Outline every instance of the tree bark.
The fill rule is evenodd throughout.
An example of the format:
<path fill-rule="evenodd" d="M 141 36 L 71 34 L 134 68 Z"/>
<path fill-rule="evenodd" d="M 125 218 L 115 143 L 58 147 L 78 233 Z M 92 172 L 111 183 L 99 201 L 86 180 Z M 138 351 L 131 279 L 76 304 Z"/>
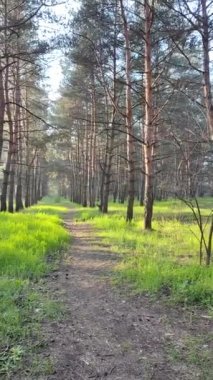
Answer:
<path fill-rule="evenodd" d="M 83 207 L 87 207 L 88 201 L 89 180 L 89 161 L 88 163 L 89 155 L 89 140 L 88 142 L 89 135 L 88 131 L 89 127 L 87 123 L 86 123 L 85 127 L 85 131 L 83 143 L 84 158 L 83 163 L 83 194 L 82 205 Z"/>
<path fill-rule="evenodd" d="M 9 94 L 9 90 L 8 86 L 9 82 L 9 59 L 6 60 L 7 65 L 5 77 L 5 90 L 6 110 L 8 119 L 9 131 L 9 141 L 8 154 L 7 158 L 6 167 L 4 171 L 3 180 L 1 199 L 1 211 L 6 211 L 7 209 L 7 195 L 9 183 L 9 180 L 11 172 L 11 166 L 13 162 L 14 147 L 13 144 L 14 135 L 13 130 L 13 125 L 11 111 L 9 101 L 10 101 Z M 10 208 L 12 212 L 12 207 L 10 207 Z"/>
<path fill-rule="evenodd" d="M 14 122 L 10 121 L 12 117 L 12 113 L 11 111 L 9 102 L 7 102 L 7 111 L 9 123 L 11 123 L 11 129 L 12 127 L 12 123 L 14 126 L 12 136 L 9 137 L 12 138 L 12 149 L 11 168 L 10 175 L 9 194 L 8 207 L 8 211 L 12 213 L 14 212 L 14 206 L 15 184 L 15 179 L 17 166 L 18 146 L 18 138 L 20 130 L 20 120 L 21 116 L 20 112 L 20 108 L 19 104 L 21 104 L 20 83 L 20 63 L 18 58 L 16 68 L 16 79 L 14 74 L 14 78 L 15 86 L 14 103 L 16 104 L 15 109 Z M 20 186 L 19 189 L 19 193 L 21 189 L 21 187 Z"/>
<path fill-rule="evenodd" d="M 154 139 L 155 135 L 154 131 L 153 118 L 153 103 L 152 72 L 152 47 L 151 32 L 154 14 L 154 10 L 152 4 L 151 6 L 149 0 L 144 0 L 145 16 L 145 37 L 144 35 L 145 43 L 145 107 L 144 130 L 144 165 L 145 173 L 144 196 L 144 205 L 145 209 L 144 222 L 144 228 L 148 230 L 152 230 L 153 201 L 154 199 L 154 168 L 153 161 Z"/>
<path fill-rule="evenodd" d="M 210 28 L 209 23 L 210 21 L 207 12 L 207 1 L 205 0 L 201 0 L 202 10 L 202 27 L 203 31 L 202 35 L 203 51 L 203 70 L 204 92 L 204 97 L 206 109 L 206 113 L 208 129 L 209 139 L 213 141 L 213 107 L 211 87 L 210 70 L 210 59 L 209 55 L 210 47 Z"/>
<path fill-rule="evenodd" d="M 96 157 L 96 128 L 97 130 L 96 121 L 96 97 L 95 82 L 94 77 L 93 75 L 92 84 L 93 88 L 92 93 L 92 97 L 91 118 L 91 131 L 90 152 L 90 171 L 89 192 L 89 201 L 90 207 L 95 207 L 96 196 L 95 185 L 95 177 Z"/>
<path fill-rule="evenodd" d="M 4 127 L 4 122 L 5 106 L 5 102 L 4 87 L 3 74 L 3 70 L 1 60 L 0 61 L 0 159 L 1 161 L 3 147 L 3 143 Z"/>
<path fill-rule="evenodd" d="M 16 197 L 16 211 L 19 211 L 23 209 L 24 207 L 22 197 L 22 179 L 20 174 L 19 174 L 17 182 Z"/>
<path fill-rule="evenodd" d="M 130 222 L 133 218 L 133 214 L 135 191 L 135 154 L 134 139 L 133 137 L 134 133 L 132 125 L 132 105 L 131 82 L 131 54 L 129 34 L 129 26 L 126 17 L 123 2 L 123 0 L 120 0 L 121 12 L 123 23 L 124 28 L 125 50 L 125 54 L 126 64 L 125 62 L 126 80 L 125 113 L 125 120 L 127 139 L 127 151 L 128 173 L 128 197 L 127 206 L 126 221 Z"/>

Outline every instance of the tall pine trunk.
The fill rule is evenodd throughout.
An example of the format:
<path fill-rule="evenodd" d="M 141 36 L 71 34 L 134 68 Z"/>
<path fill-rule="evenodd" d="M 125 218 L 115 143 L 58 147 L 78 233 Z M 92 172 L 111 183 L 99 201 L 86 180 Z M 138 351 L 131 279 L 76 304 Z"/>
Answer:
<path fill-rule="evenodd" d="M 207 1 L 205 0 L 201 0 L 202 12 L 202 33 L 203 55 L 203 71 L 204 93 L 204 98 L 206 110 L 206 116 L 207 120 L 208 130 L 209 139 L 213 141 L 213 110 L 212 93 L 211 89 L 210 68 L 210 58 L 209 54 L 210 50 L 210 19 L 207 13 Z"/>
<path fill-rule="evenodd" d="M 9 86 L 8 88 L 9 80 L 9 57 L 6 61 L 6 65 L 7 65 L 6 69 L 5 78 L 5 92 L 6 110 L 8 119 L 9 133 L 9 142 L 8 153 L 5 170 L 4 169 L 3 181 L 1 199 L 1 211 L 6 211 L 7 209 L 7 199 L 9 182 L 11 173 L 11 169 L 13 169 L 14 143 L 13 123 L 10 105 Z M 11 212 L 13 211 L 13 207 L 11 205 L 11 196 L 12 192 L 10 192 L 9 197 L 9 201 L 10 203 L 9 208 Z M 13 173 L 12 175 L 12 186 L 13 184 Z"/>
<path fill-rule="evenodd" d="M 91 115 L 91 130 L 90 151 L 90 158 L 89 162 L 90 162 L 89 174 L 90 178 L 89 183 L 89 201 L 90 207 L 95 207 L 96 195 L 95 182 L 95 178 L 96 158 L 96 128 L 97 130 L 96 121 L 96 93 L 94 76 L 93 75 L 92 83 L 93 87 L 92 94 Z"/>
<path fill-rule="evenodd" d="M 131 51 L 129 33 L 129 26 L 126 17 L 123 2 L 123 0 L 120 0 L 121 12 L 123 23 L 124 28 L 125 50 L 125 55 L 126 63 L 125 61 L 126 81 L 125 109 L 125 122 L 127 138 L 127 152 L 128 174 L 128 196 L 126 217 L 126 221 L 130 222 L 133 218 L 134 199 L 135 193 L 135 159 L 134 136 L 133 138 L 134 133 L 132 125 L 132 106 L 131 83 Z"/>
<path fill-rule="evenodd" d="M 5 103 L 4 87 L 3 74 L 3 70 L 1 60 L 0 61 L 0 160 L 2 156 L 3 144 L 4 124 Z"/>
<path fill-rule="evenodd" d="M 153 201 L 154 199 L 154 165 L 153 161 L 154 139 L 155 138 L 153 120 L 153 103 L 152 72 L 152 44 L 151 35 L 154 12 L 153 6 L 151 5 L 149 0 L 144 0 L 145 16 L 145 34 L 144 38 L 145 42 L 145 107 L 144 130 L 144 168 L 145 172 L 144 195 L 144 205 L 145 209 L 144 222 L 144 228 L 150 230 L 152 229 Z"/>

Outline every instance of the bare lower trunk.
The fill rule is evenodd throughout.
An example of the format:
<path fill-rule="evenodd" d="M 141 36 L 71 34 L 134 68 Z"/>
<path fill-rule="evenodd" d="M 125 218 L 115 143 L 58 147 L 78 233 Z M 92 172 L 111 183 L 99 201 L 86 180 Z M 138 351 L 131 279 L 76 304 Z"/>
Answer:
<path fill-rule="evenodd" d="M 112 158 L 112 152 L 109 152 L 108 160 L 106 167 L 106 171 L 104 177 L 104 188 L 102 204 L 102 211 L 103 213 L 107 213 L 108 211 L 108 205 L 110 189 L 111 177 Z M 112 144 L 112 141 L 111 142 Z"/>
<path fill-rule="evenodd" d="M 13 158 L 12 161 L 10 173 L 9 188 L 8 205 L 8 211 L 12 213 L 14 212 L 14 203 L 15 185 L 15 158 Z"/>
<path fill-rule="evenodd" d="M 115 128 L 114 124 L 114 120 L 116 112 L 114 108 L 113 107 L 112 119 L 110 123 L 110 132 L 107 137 L 107 144 L 106 148 L 105 161 L 103 177 L 103 193 L 101 205 L 101 210 L 104 214 L 108 212 L 108 205 L 110 189 L 111 180 L 112 172 L 112 162 L 113 156 L 114 142 Z"/>
<path fill-rule="evenodd" d="M 33 206 L 36 202 L 36 181 L 35 174 L 35 170 L 33 167 L 31 177 L 31 203 Z M 61 184 L 61 181 L 60 182 Z M 62 196 L 62 193 L 61 194 Z"/>
<path fill-rule="evenodd" d="M 144 176 L 143 174 L 140 182 L 139 197 L 140 206 L 144 206 Z"/>
<path fill-rule="evenodd" d="M 6 166 L 3 172 L 3 182 L 2 186 L 1 201 L 1 211 L 7 211 L 7 193 L 9 181 L 10 172 L 11 160 L 11 154 L 9 151 L 8 154 Z"/>
<path fill-rule="evenodd" d="M 113 195 L 113 202 L 116 203 L 118 194 L 118 189 L 117 182 L 114 186 Z"/>
<path fill-rule="evenodd" d="M 22 210 L 24 208 L 22 198 L 22 179 L 20 174 L 17 181 L 16 198 L 16 211 Z"/>
<path fill-rule="evenodd" d="M 209 233 L 209 236 L 207 249 L 206 264 L 208 267 L 211 263 L 212 250 L 212 246 L 213 230 L 213 214 L 211 217 L 211 221 Z"/>
<path fill-rule="evenodd" d="M 144 215 L 144 228 L 147 229 L 151 230 L 152 228 L 153 207 L 153 184 L 152 175 L 149 174 L 148 169 L 147 171 L 147 178 L 145 181 L 145 193 L 144 204 L 145 208 Z"/>
<path fill-rule="evenodd" d="M 31 204 L 30 199 L 31 199 L 30 192 L 30 187 L 31 189 L 30 182 L 30 168 L 27 168 L 26 172 L 25 187 L 25 208 L 30 207 Z"/>
<path fill-rule="evenodd" d="M 88 156 L 89 151 L 89 147 L 88 136 L 89 138 L 88 131 L 88 125 L 86 125 L 85 128 L 85 134 L 83 147 L 84 151 L 84 155 L 83 170 L 83 194 L 82 205 L 83 207 L 87 207 L 88 199 L 88 192 L 89 178 L 88 174 L 89 170 L 89 165 L 88 160 L 89 154 Z"/>

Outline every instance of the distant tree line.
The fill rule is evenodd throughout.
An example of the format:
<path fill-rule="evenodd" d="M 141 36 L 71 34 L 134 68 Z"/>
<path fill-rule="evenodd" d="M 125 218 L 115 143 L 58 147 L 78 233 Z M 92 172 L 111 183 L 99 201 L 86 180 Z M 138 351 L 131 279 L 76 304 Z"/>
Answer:
<path fill-rule="evenodd" d="M 134 200 L 138 199 L 145 208 L 144 228 L 151 229 L 154 199 L 162 199 L 177 195 L 183 198 L 207 195 L 213 195 L 213 107 L 211 81 L 211 52 L 213 35 L 212 10 L 212 2 L 205 0 L 186 1 L 186 0 L 163 1 L 147 0 L 132 1 L 120 0 L 82 0 L 80 8 L 70 22 L 70 29 L 67 34 L 66 57 L 63 64 L 64 78 L 61 88 L 61 96 L 52 110 L 52 123 L 55 127 L 51 134 L 49 146 L 49 170 L 53 172 L 59 188 L 59 193 L 84 206 L 99 206 L 101 212 L 107 213 L 109 198 L 122 203 L 127 200 L 126 221 L 131 221 L 134 214 Z"/>
<path fill-rule="evenodd" d="M 0 161 L 1 170 L 0 177 L 1 211 L 16 211 L 35 203 L 47 192 L 46 165 L 45 153 L 46 149 L 46 126 L 48 104 L 46 95 L 41 86 L 41 81 L 43 76 L 42 59 L 48 48 L 47 44 L 39 41 L 39 21 L 45 8 L 44 3 L 37 0 L 0 0 L 0 7 Z M 54 2 L 46 2 L 46 5 L 50 5 Z"/>

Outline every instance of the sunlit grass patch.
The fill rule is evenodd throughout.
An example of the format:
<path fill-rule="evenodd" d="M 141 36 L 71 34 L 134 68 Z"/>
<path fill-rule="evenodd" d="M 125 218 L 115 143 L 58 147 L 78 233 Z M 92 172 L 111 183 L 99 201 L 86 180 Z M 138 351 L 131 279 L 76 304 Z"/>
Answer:
<path fill-rule="evenodd" d="M 116 270 L 120 280 L 123 281 L 130 280 L 134 285 L 136 291 L 150 291 L 155 293 L 160 291 L 164 295 L 172 297 L 175 301 L 187 304 L 199 304 L 207 306 L 213 303 L 212 295 L 213 289 L 213 273 L 211 268 L 206 268 L 195 265 L 184 265 L 175 264 L 167 260 L 146 257 L 141 257 L 138 255 L 127 257 L 117 266 Z"/>
<path fill-rule="evenodd" d="M 82 209 L 78 219 L 86 220 L 94 225 L 98 230 L 105 242 L 111 245 L 113 251 L 123 254 L 123 259 L 115 269 L 119 281 L 130 281 L 133 285 L 136 291 L 144 291 L 164 294 L 179 302 L 190 304 L 213 305 L 213 267 L 208 268 L 199 265 L 199 242 L 197 238 L 199 234 L 198 228 L 194 221 L 190 210 L 178 200 L 170 200 L 166 201 L 156 202 L 154 209 L 153 231 L 143 231 L 143 208 L 137 204 L 135 207 L 135 216 L 134 221 L 130 224 L 126 224 L 125 217 L 126 206 L 118 204 L 110 204 L 109 215 L 103 215 L 88 209 Z M 200 200 L 202 214 L 208 216 L 213 203 L 212 198 L 205 198 Z"/>
<path fill-rule="evenodd" d="M 49 299 L 33 288 L 33 283 L 38 280 L 54 266 L 70 239 L 69 233 L 65 229 L 59 216 L 68 211 L 68 206 L 55 204 L 47 204 L 42 203 L 29 209 L 25 212 L 13 214 L 5 213 L 0 213 L 0 375 L 6 376 L 14 369 L 18 369 L 23 357 L 29 349 L 29 340 L 38 335 L 40 323 L 44 318 L 52 319 L 60 312 L 57 304 Z"/>
<path fill-rule="evenodd" d="M 50 215 L 61 215 L 66 214 L 69 210 L 70 207 L 74 208 L 76 206 L 70 202 L 70 201 L 61 197 L 44 197 L 38 204 L 34 205 L 28 209 L 25 209 L 24 213 L 44 213 Z"/>
<path fill-rule="evenodd" d="M 59 248 L 62 248 L 69 238 L 68 234 L 60 224 L 59 216 L 52 216 L 38 213 L 33 215 L 21 213 L 19 214 L 2 214 L 0 216 L 0 275 L 16 276 L 19 278 L 32 278 L 39 277 L 44 273 L 47 268 L 45 257 Z"/>
<path fill-rule="evenodd" d="M 35 213 L 43 213 L 52 215 L 56 215 L 65 213 L 68 211 L 67 207 L 58 205 L 53 205 L 37 204 L 39 205 L 32 206 L 29 211 L 30 213 L 34 212 Z M 28 210 L 24 211 L 27 212 L 28 212 Z"/>

